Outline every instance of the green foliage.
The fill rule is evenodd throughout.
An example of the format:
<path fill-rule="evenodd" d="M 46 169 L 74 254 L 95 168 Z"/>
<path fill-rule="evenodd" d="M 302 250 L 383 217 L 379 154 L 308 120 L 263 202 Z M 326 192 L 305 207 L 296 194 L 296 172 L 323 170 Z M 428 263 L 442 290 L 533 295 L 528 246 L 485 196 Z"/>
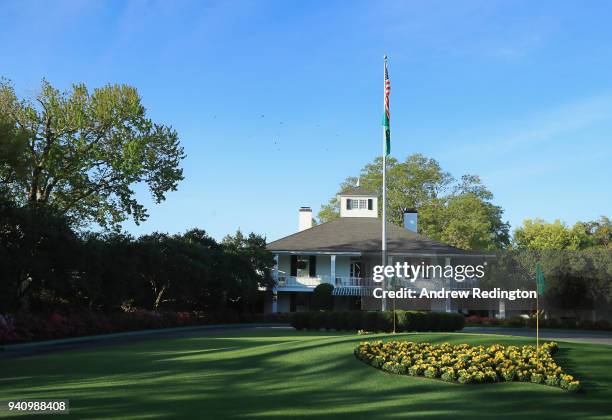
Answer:
<path fill-rule="evenodd" d="M 388 212 L 389 221 L 402 226 L 404 210 L 410 208 L 418 208 L 435 198 L 451 184 L 453 180 L 450 174 L 443 172 L 437 161 L 419 154 L 415 154 L 408 157 L 404 163 L 392 157 L 387 158 L 387 190 Z M 377 157 L 372 163 L 368 164 L 361 169 L 359 178 L 361 187 L 382 194 L 382 157 Z M 327 205 L 323 206 L 318 216 L 321 221 L 325 222 L 339 217 L 338 201 L 334 196 Z M 347 190 L 356 185 L 357 177 L 348 177 L 341 185 L 340 192 Z M 379 199 L 379 214 L 383 202 Z"/>
<path fill-rule="evenodd" d="M 393 332 L 393 311 L 343 311 L 333 312 L 312 311 L 291 313 L 291 325 L 298 330 L 305 329 L 328 329 L 356 331 L 356 330 Z M 452 313 L 409 311 L 395 310 L 397 332 L 410 331 L 457 331 L 463 328 L 465 321 L 463 314 Z"/>
<path fill-rule="evenodd" d="M 34 99 L 19 99 L 10 83 L 2 80 L 0 86 L 0 185 L 11 192 L 19 203 L 49 207 L 66 216 L 75 227 L 95 222 L 104 227 L 116 227 L 130 215 L 137 224 L 147 218 L 146 208 L 135 199 L 133 187 L 138 184 L 146 184 L 155 202 L 163 201 L 167 192 L 176 189 L 178 183 L 183 177 L 179 165 L 184 156 L 177 134 L 171 127 L 156 123 L 149 119 L 136 89 L 126 85 L 109 85 L 89 91 L 84 84 L 75 84 L 68 92 L 60 92 L 44 79 L 39 92 Z"/>
<path fill-rule="evenodd" d="M 575 228 L 570 229 L 558 219 L 552 223 L 547 223 L 541 219 L 528 219 L 523 222 L 523 225 L 515 230 L 513 238 L 513 244 L 516 249 L 553 250 L 576 250 L 586 247 L 587 243 L 587 233 L 577 225 Z"/>
<path fill-rule="evenodd" d="M 479 176 L 465 175 L 458 181 L 442 169 L 437 161 L 417 153 L 407 157 L 406 162 L 400 162 L 393 158 L 387 159 L 387 191 L 388 221 L 403 227 L 403 216 L 406 209 L 417 208 L 419 213 L 419 233 L 463 249 L 493 250 L 505 248 L 509 242 L 509 225 L 502 221 L 503 209 L 490 203 L 494 195 L 481 183 Z M 360 185 L 366 189 L 382 194 L 382 158 L 376 158 L 373 163 L 367 164 L 360 172 Z M 336 196 L 323 206 L 318 215 L 320 222 L 326 222 L 339 217 L 339 203 Z M 341 184 L 340 192 L 350 189 L 356 184 L 357 177 L 349 177 Z M 382 206 L 382 201 L 379 196 L 379 206 Z"/>
<path fill-rule="evenodd" d="M 589 236 L 592 247 L 607 249 L 612 251 L 612 220 L 605 216 L 601 216 L 598 220 L 589 222 L 581 223 Z"/>
<path fill-rule="evenodd" d="M 28 134 L 26 130 L 16 127 L 12 124 L 8 116 L 0 113 L 0 194 L 14 193 L 11 189 L 16 181 L 23 178 L 27 170 L 26 154 Z"/>
<path fill-rule="evenodd" d="M 20 206 L 5 200 L 0 202 L 0 314 L 26 310 L 47 312 L 63 309 L 73 311 L 84 309 L 105 312 L 139 309 L 197 310 L 211 312 L 252 313 L 260 311 L 261 287 L 271 289 L 273 284 L 270 271 L 274 263 L 273 257 L 265 248 L 265 238 L 254 234 L 218 243 L 201 230 L 193 229 L 181 235 L 170 235 L 158 232 L 137 238 L 117 233 L 88 233 L 79 238 L 70 228 L 65 218 L 46 207 Z"/>
<path fill-rule="evenodd" d="M 490 289 L 498 287 L 507 290 L 515 289 L 534 290 L 536 286 L 536 265 L 540 262 L 546 281 L 546 289 L 540 303 L 540 308 L 557 310 L 562 311 L 568 316 L 578 317 L 578 311 L 582 309 L 593 309 L 597 304 L 608 305 L 612 299 L 612 254 L 609 250 L 598 247 L 594 247 L 576 251 L 547 249 L 541 250 L 524 249 L 507 252 L 498 253 L 495 259 L 490 261 L 486 276 L 481 280 L 481 287 Z"/>
<path fill-rule="evenodd" d="M 26 309 L 43 310 L 45 301 L 50 301 L 60 305 L 75 297 L 75 283 L 77 279 L 74 274 L 74 263 L 80 256 L 77 238 L 67 225 L 66 219 L 48 209 L 27 206 L 20 207 L 6 200 L 0 200 L 0 314 Z"/>
<path fill-rule="evenodd" d="M 461 192 L 438 199 L 433 200 L 422 208 L 419 212 L 419 232 L 427 236 L 466 250 L 493 250 L 505 248 L 509 242 L 509 225 L 502 221 L 503 210 L 482 198 L 473 192 Z"/>
<path fill-rule="evenodd" d="M 82 243 L 82 255 L 79 266 L 79 272 L 84 274 L 79 277 L 78 286 L 85 298 L 80 302 L 75 302 L 75 306 L 81 304 L 97 311 L 107 312 L 119 309 L 125 302 L 129 301 L 136 291 L 134 285 L 134 280 L 138 278 L 134 240 L 130 235 L 114 233 L 89 233 L 84 235 Z"/>
<path fill-rule="evenodd" d="M 578 250 L 588 248 L 612 249 L 612 222 L 607 216 L 601 216 L 599 220 L 588 222 L 578 222 L 570 228 L 559 220 L 552 223 L 548 223 L 541 219 L 528 219 L 523 222 L 523 225 L 515 230 L 513 240 L 513 247 L 517 249 L 548 250 Z"/>
<path fill-rule="evenodd" d="M 333 308 L 334 299 L 332 294 L 334 289 L 334 286 L 328 283 L 322 283 L 317 285 L 313 291 L 312 297 L 311 304 L 312 309 L 316 310 L 320 310 L 331 311 Z"/>

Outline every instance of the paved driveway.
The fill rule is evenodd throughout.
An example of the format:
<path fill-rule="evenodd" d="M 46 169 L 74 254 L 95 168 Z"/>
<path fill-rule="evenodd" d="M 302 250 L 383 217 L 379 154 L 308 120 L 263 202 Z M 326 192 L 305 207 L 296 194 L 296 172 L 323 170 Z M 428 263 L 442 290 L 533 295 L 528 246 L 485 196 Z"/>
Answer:
<path fill-rule="evenodd" d="M 0 349 L 0 360 L 24 356 L 60 351 L 126 343 L 155 338 L 195 337 L 209 334 L 228 333 L 233 333 L 258 329 L 283 331 L 294 330 L 290 326 L 282 324 L 278 325 L 236 324 L 232 325 L 206 326 L 171 329 L 150 330 L 70 339 L 53 342 L 28 343 L 19 345 L 10 345 Z M 546 329 L 541 329 L 540 338 L 578 342 L 612 345 L 612 333 L 600 331 L 589 331 Z M 461 332 L 479 334 L 492 334 L 531 337 L 535 337 L 535 330 L 523 328 L 477 327 L 465 327 Z"/>
<path fill-rule="evenodd" d="M 612 333 L 605 331 L 587 331 L 573 330 L 551 329 L 540 329 L 540 338 L 576 342 L 583 342 L 588 343 L 612 345 Z M 493 327 L 465 327 L 462 332 L 482 334 L 493 334 L 531 337 L 535 338 L 535 329 L 519 328 Z"/>
<path fill-rule="evenodd" d="M 272 330 L 294 330 L 289 325 L 279 324 L 234 324 L 232 325 L 213 325 L 177 328 L 147 330 L 76 338 L 18 344 L 14 345 L 0 346 L 0 360 L 16 357 L 28 356 L 60 351 L 71 350 L 128 343 L 144 340 L 153 339 L 188 337 L 195 337 L 212 334 L 245 332 L 259 329 Z"/>

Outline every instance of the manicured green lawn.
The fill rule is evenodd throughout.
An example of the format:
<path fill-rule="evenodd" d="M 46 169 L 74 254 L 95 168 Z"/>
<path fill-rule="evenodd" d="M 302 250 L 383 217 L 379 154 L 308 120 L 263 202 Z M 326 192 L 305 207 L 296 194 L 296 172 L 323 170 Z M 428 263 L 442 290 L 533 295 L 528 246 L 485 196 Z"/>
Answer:
<path fill-rule="evenodd" d="M 136 343 L 109 346 L 0 361 L 0 400 L 11 398 L 70 398 L 73 417 L 79 418 L 241 418 L 282 419 L 287 417 L 348 419 L 361 418 L 447 417 L 452 418 L 584 418 L 612 418 L 612 346 L 561 343 L 556 358 L 567 372 L 582 380 L 586 391 L 581 394 L 570 394 L 559 389 L 527 383 L 509 383 L 474 385 L 449 384 L 441 381 L 388 374 L 373 368 L 355 359 L 352 352 L 359 341 L 376 338 L 330 332 L 254 331 L 245 333 L 233 331 L 198 337 L 147 340 Z M 423 334 L 399 334 L 392 337 L 416 341 L 486 344 L 530 344 L 528 339 L 502 336 L 438 333 Z"/>

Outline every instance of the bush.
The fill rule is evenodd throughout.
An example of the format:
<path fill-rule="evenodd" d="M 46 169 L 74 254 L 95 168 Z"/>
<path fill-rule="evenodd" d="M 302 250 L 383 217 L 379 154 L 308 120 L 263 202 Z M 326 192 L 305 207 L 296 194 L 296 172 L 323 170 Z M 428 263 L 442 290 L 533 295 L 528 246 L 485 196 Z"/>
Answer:
<path fill-rule="evenodd" d="M 481 320 L 481 324 L 486 325 L 497 325 L 499 324 L 499 320 L 497 318 L 489 317 L 483 317 Z"/>
<path fill-rule="evenodd" d="M 314 310 L 322 310 L 331 311 L 333 308 L 333 304 L 334 300 L 332 295 L 334 288 L 334 286 L 328 283 L 320 283 L 313 291 L 311 305 Z"/>
<path fill-rule="evenodd" d="M 336 330 L 350 330 L 351 328 L 351 312 L 346 311 L 342 311 L 338 316 L 332 316 L 333 328 Z"/>
<path fill-rule="evenodd" d="M 329 329 L 354 331 L 361 330 L 373 332 L 389 332 L 393 330 L 393 311 L 345 311 L 333 312 L 313 311 L 311 312 L 300 312 L 291 314 L 290 324 L 297 329 L 310 329 L 317 330 L 322 328 Z M 457 331 L 463 328 L 465 321 L 463 314 L 453 313 L 425 312 L 413 311 L 403 311 L 398 310 L 395 315 L 396 332 L 419 331 Z"/>
<path fill-rule="evenodd" d="M 290 314 L 288 313 L 269 313 L 267 314 L 257 314 L 260 321 L 264 322 L 273 323 L 289 323 L 290 321 Z"/>
<path fill-rule="evenodd" d="M 577 322 L 575 318 L 562 318 L 561 321 L 561 328 L 570 329 L 576 328 L 577 324 Z"/>
<path fill-rule="evenodd" d="M 289 314 L 240 314 L 230 311 L 216 313 L 159 311 L 135 310 L 125 312 L 103 313 L 87 311 L 66 313 L 34 314 L 24 312 L 12 315 L 0 315 L 0 344 L 54 339 L 139 330 L 219 323 L 246 322 L 289 322 Z M 309 320 L 306 316 L 302 322 Z M 301 328 L 309 328 L 306 324 Z"/>
<path fill-rule="evenodd" d="M 374 331 L 372 332 L 380 331 L 378 326 L 382 325 L 382 322 L 379 322 L 379 311 L 368 311 L 363 313 L 361 329 L 368 331 Z"/>
<path fill-rule="evenodd" d="M 363 316 L 363 312 L 359 311 L 350 311 L 347 316 L 348 320 L 347 326 L 346 330 L 353 331 L 357 331 L 355 330 L 361 329 Z"/>
<path fill-rule="evenodd" d="M 524 327 L 526 324 L 525 319 L 519 316 L 513 316 L 515 317 L 508 318 L 501 321 L 503 326 L 514 327 Z"/>
<path fill-rule="evenodd" d="M 309 328 L 308 323 L 308 314 L 305 312 L 297 312 L 291 314 L 290 322 L 293 327 L 298 330 L 308 329 Z"/>

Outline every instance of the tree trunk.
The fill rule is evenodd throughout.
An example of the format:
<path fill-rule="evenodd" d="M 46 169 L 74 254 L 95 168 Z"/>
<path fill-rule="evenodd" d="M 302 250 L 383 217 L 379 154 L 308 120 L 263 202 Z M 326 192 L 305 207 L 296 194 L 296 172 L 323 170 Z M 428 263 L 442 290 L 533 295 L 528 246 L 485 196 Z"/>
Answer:
<path fill-rule="evenodd" d="M 162 296 L 166 289 L 166 286 L 162 286 L 158 293 L 157 291 L 156 293 L 156 297 L 154 305 L 154 309 L 157 311 L 161 302 Z"/>

